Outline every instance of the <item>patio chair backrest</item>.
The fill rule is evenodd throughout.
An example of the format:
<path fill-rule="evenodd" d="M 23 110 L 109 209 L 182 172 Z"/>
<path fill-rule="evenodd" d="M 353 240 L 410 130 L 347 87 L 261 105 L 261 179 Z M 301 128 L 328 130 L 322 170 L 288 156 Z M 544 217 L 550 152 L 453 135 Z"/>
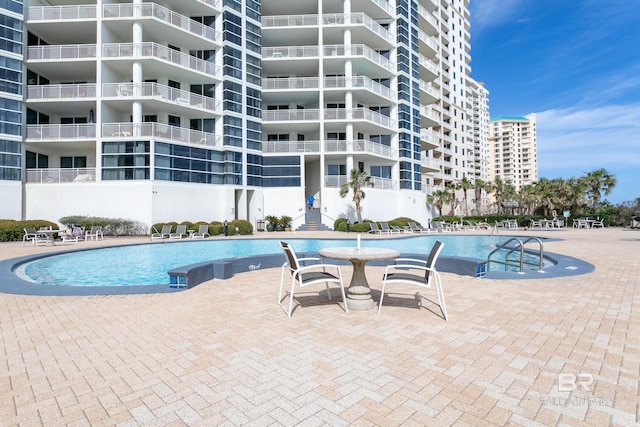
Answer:
<path fill-rule="evenodd" d="M 176 234 L 186 234 L 186 229 L 187 225 L 185 224 L 178 224 L 176 228 Z"/>
<path fill-rule="evenodd" d="M 209 228 L 208 224 L 201 224 L 199 225 L 198 234 L 208 234 Z"/>
<path fill-rule="evenodd" d="M 290 271 L 291 275 L 293 275 L 295 271 L 299 269 L 299 264 L 295 253 L 288 243 L 280 241 L 280 245 L 283 250 L 288 267 Z"/>
<path fill-rule="evenodd" d="M 427 259 L 427 267 L 431 269 L 435 270 L 435 265 L 438 257 L 440 253 L 444 246 L 445 245 L 441 241 L 437 240 L 434 244 L 429 255 Z M 429 283 L 431 271 L 427 270 L 425 272 L 425 279 L 427 283 Z"/>

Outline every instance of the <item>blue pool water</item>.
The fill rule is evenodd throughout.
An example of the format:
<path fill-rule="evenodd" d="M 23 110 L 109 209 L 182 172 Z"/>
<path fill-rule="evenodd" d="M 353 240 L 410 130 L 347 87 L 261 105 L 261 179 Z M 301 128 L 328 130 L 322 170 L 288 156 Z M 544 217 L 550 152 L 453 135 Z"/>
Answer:
<path fill-rule="evenodd" d="M 47 285 L 88 286 L 121 286 L 169 284 L 168 271 L 185 265 L 219 259 L 274 253 L 282 253 L 277 239 L 227 240 L 213 240 L 187 241 L 123 246 L 72 252 L 46 257 L 23 264 L 16 268 L 15 273 L 23 279 Z M 442 255 L 485 259 L 497 243 L 505 241 L 505 236 L 439 236 L 420 236 L 397 239 L 362 239 L 362 246 L 379 247 L 396 249 L 403 253 L 428 253 L 436 239 L 445 243 Z M 342 240 L 330 239 L 309 240 L 288 238 L 292 236 L 287 234 L 287 240 L 293 247 L 296 252 L 317 252 L 324 247 L 355 246 L 355 238 Z"/>

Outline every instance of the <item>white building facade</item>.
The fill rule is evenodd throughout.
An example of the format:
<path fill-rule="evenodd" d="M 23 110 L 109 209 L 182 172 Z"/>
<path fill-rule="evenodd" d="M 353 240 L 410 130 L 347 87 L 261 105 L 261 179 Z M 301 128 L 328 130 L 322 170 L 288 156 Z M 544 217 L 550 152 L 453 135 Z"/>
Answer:
<path fill-rule="evenodd" d="M 153 2 L 30 0 L 17 12 L 0 10 L 0 16 L 13 15 L 21 27 L 22 51 L 6 54 L 23 63 L 21 91 L 6 96 L 24 104 L 19 121 L 21 136 L 1 136 L 19 144 L 13 159 L 2 162 L 3 171 L 18 159 L 17 180 L 0 175 L 0 187 L 16 210 L 2 217 L 57 220 L 70 214 L 133 219 L 148 225 L 160 222 L 246 219 L 254 223 L 268 214 L 292 216 L 294 228 L 305 222 L 305 199 L 313 194 L 324 225 L 331 226 L 337 217 L 356 219 L 351 194 L 343 199 L 338 193 L 353 168 L 371 175 L 375 187 L 366 189 L 362 217 L 382 221 L 405 215 L 425 223 L 433 215 L 425 199 L 435 189 L 478 174 L 473 93 L 481 92 L 469 78 L 470 46 L 468 0 L 355 0 L 290 2 L 278 0 L 160 0 Z"/>

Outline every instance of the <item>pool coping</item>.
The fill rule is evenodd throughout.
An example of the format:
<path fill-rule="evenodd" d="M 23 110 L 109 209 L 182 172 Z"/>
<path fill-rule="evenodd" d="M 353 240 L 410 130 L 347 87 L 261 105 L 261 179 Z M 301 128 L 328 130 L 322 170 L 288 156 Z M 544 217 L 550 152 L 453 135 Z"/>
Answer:
<path fill-rule="evenodd" d="M 154 243 L 131 243 L 133 244 L 103 246 L 99 248 L 76 248 L 40 254 L 30 255 L 0 261 L 0 293 L 36 296 L 96 296 L 149 294 L 181 292 L 209 280 L 224 280 L 233 277 L 233 275 L 258 269 L 281 267 L 283 262 L 283 253 L 275 253 L 219 259 L 179 267 L 167 271 L 171 283 L 154 285 L 108 286 L 62 286 L 44 285 L 22 279 L 14 273 L 14 269 L 24 263 L 59 254 L 126 246 L 148 245 Z M 448 256 L 440 256 L 436 264 L 437 271 L 469 276 L 473 278 L 481 278 L 501 280 L 514 279 L 533 279 L 563 277 L 585 274 L 595 271 L 595 266 L 579 259 L 561 254 L 545 252 L 544 257 L 555 264 L 546 271 L 526 270 L 522 273 L 510 271 L 498 271 L 484 272 L 481 267 L 488 261 L 475 258 Z M 410 258 L 426 258 L 427 254 L 411 253 L 401 253 L 399 257 Z M 300 252 L 299 257 L 319 257 L 318 253 L 310 252 Z M 374 261 L 367 264 L 374 266 L 385 266 L 387 261 Z M 348 261 L 337 262 L 332 259 L 332 263 L 350 265 Z M 506 235 L 502 237 L 519 237 Z"/>

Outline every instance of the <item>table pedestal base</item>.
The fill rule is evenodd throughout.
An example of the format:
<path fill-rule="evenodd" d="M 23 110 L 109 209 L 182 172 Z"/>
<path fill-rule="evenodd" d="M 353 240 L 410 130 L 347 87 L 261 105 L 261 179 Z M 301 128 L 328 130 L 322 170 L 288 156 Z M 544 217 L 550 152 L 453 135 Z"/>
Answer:
<path fill-rule="evenodd" d="M 347 307 L 352 310 L 361 311 L 373 309 L 375 304 L 371 295 L 371 291 L 366 277 L 364 268 L 366 261 L 355 260 L 351 260 L 353 267 L 353 275 L 346 294 L 347 303 Z"/>

